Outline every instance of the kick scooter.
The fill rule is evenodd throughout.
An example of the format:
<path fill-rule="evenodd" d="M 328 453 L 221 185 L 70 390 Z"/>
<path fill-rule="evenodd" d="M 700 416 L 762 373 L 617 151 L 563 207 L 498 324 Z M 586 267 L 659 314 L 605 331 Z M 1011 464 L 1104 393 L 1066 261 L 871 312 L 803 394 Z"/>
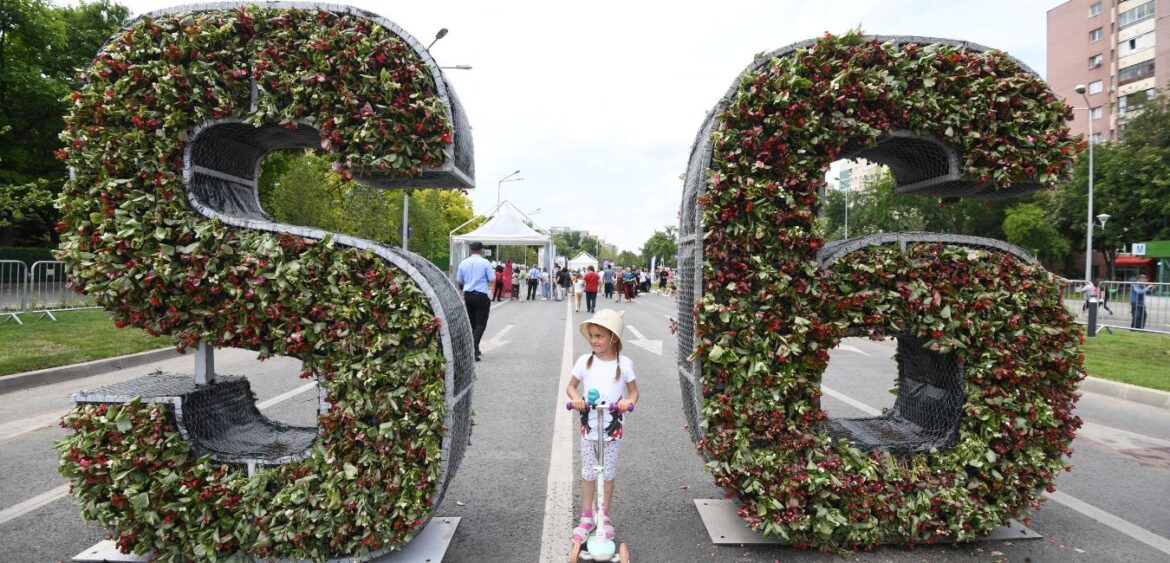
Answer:
<path fill-rule="evenodd" d="M 587 392 L 586 401 L 589 407 L 596 411 L 598 419 L 598 433 L 595 470 L 596 474 L 596 490 L 593 509 L 593 514 L 597 515 L 597 523 L 585 543 L 574 543 L 570 553 L 570 563 L 581 561 L 600 561 L 630 563 L 629 552 L 625 543 L 616 546 L 614 540 L 606 539 L 601 522 L 604 503 L 604 452 L 605 442 L 603 429 L 607 427 L 606 415 L 608 411 L 611 420 L 618 415 L 618 403 L 609 403 L 599 400 L 600 394 L 597 389 L 591 389 Z M 566 403 L 567 410 L 573 410 L 573 403 Z M 628 411 L 633 412 L 633 404 Z M 587 416 L 587 412 L 582 415 Z"/>

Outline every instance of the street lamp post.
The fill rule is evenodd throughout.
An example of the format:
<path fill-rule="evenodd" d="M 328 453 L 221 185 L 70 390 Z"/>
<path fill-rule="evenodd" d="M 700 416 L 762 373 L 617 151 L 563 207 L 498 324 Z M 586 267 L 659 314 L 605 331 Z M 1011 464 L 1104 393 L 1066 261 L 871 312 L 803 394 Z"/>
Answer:
<path fill-rule="evenodd" d="M 524 178 L 511 178 L 520 173 L 520 170 L 517 170 L 512 173 L 500 179 L 497 183 L 497 205 L 501 204 L 501 191 L 502 183 L 509 182 L 522 181 Z"/>
<path fill-rule="evenodd" d="M 1092 111 L 1092 106 L 1086 94 L 1086 87 L 1082 85 L 1076 85 L 1074 90 L 1081 95 L 1086 104 L 1089 145 L 1088 182 L 1088 201 L 1085 269 L 1085 278 L 1086 284 L 1091 283 L 1092 277 L 1092 252 L 1093 222 L 1094 174 L 1094 144 L 1092 125 L 1093 118 Z M 1097 304 L 1096 299 L 1089 297 L 1089 318 L 1087 336 L 1092 337 L 1096 335 L 1096 316 Z"/>
<path fill-rule="evenodd" d="M 843 187 L 845 194 L 845 198 L 844 229 L 844 237 L 846 240 L 849 239 L 849 220 L 848 216 L 849 212 L 849 185 L 844 183 Z M 839 180 L 839 186 L 841 186 L 841 182 Z"/>

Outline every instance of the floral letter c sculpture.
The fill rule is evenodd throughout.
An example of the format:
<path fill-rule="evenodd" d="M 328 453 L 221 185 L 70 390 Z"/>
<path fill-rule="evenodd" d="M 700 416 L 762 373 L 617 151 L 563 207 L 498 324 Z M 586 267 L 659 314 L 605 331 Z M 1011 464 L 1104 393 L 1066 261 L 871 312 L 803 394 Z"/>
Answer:
<path fill-rule="evenodd" d="M 470 327 L 460 296 L 441 271 L 419 256 L 363 240 L 275 222 L 260 208 L 256 193 L 260 158 L 274 149 L 320 147 L 335 154 L 339 173 L 381 187 L 471 188 L 473 175 L 470 128 L 454 93 L 424 47 L 393 23 L 353 8 L 279 3 L 270 8 L 213 4 L 155 12 L 133 21 L 111 38 L 86 73 L 66 121 L 64 157 L 72 172 L 62 200 L 62 251 L 76 286 L 110 311 L 116 322 L 174 338 L 176 346 L 238 347 L 301 359 L 304 377 L 318 380 L 322 401 L 317 428 L 287 427 L 260 416 L 245 378 L 225 377 L 197 386 L 190 376 L 159 374 L 77 395 L 78 406 L 62 423 L 74 432 L 59 443 L 63 473 L 71 479 L 85 517 L 113 529 L 119 548 L 167 560 L 315 559 L 366 554 L 400 547 L 427 521 L 458 466 L 469 437 L 473 363 Z"/>
<path fill-rule="evenodd" d="M 1079 146 L 1064 124 L 1072 112 L 1030 71 L 1005 54 L 966 43 L 915 37 L 874 38 L 852 33 L 792 45 L 756 59 L 707 118 L 694 146 L 687 175 L 680 232 L 680 380 L 692 436 L 717 484 L 741 504 L 740 514 L 755 530 L 798 546 L 845 550 L 888 542 L 929 542 L 941 536 L 967 541 L 1040 504 L 1039 492 L 1051 486 L 1080 422 L 1073 412 L 1082 363 L 1077 328 L 1060 300 L 1058 281 L 1021 250 L 994 240 L 920 233 L 897 233 L 825 244 L 815 226 L 818 193 L 830 162 L 842 158 L 863 158 L 890 166 L 899 193 L 993 198 L 1049 186 L 1063 177 Z M 820 407 L 821 375 L 841 337 L 858 334 L 897 337 L 898 395 L 892 410 L 874 418 L 830 419 Z"/>

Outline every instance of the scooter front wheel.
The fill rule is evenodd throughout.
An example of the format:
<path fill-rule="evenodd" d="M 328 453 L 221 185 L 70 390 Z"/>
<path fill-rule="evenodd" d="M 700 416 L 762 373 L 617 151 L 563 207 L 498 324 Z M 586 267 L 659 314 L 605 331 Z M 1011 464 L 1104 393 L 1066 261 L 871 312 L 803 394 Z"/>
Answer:
<path fill-rule="evenodd" d="M 629 563 L 630 560 L 629 551 L 626 544 L 622 543 L 619 547 L 619 559 L 621 563 Z"/>

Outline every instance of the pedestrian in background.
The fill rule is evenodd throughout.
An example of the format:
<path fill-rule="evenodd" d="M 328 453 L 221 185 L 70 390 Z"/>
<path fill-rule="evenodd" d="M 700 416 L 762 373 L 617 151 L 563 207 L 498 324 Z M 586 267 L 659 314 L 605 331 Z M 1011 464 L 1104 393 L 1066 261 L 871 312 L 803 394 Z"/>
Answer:
<path fill-rule="evenodd" d="M 600 281 L 600 277 L 596 272 L 594 266 L 590 265 L 583 278 L 586 306 L 587 312 L 592 313 L 596 312 L 595 310 L 597 297 Z"/>
<path fill-rule="evenodd" d="M 476 362 L 481 360 L 480 342 L 484 333 L 490 312 L 491 300 L 488 294 L 488 284 L 496 279 L 494 271 L 490 263 L 482 257 L 483 244 L 475 240 L 469 246 L 471 254 L 460 263 L 457 271 L 456 280 L 462 290 L 473 334 Z"/>
<path fill-rule="evenodd" d="M 557 273 L 556 283 L 557 295 L 557 302 L 567 298 L 568 291 L 571 287 L 571 278 L 567 267 L 562 267 Z"/>
<path fill-rule="evenodd" d="M 604 286 L 604 294 L 607 299 L 612 299 L 614 291 L 614 282 L 615 274 L 611 264 L 607 263 L 603 271 L 602 275 Z"/>
<path fill-rule="evenodd" d="M 526 300 L 536 300 L 540 276 L 540 270 L 535 264 L 527 271 L 527 295 Z"/>
<path fill-rule="evenodd" d="M 1148 283 L 1148 276 L 1143 274 L 1138 277 L 1138 281 L 1131 289 L 1130 297 L 1131 313 L 1131 328 L 1140 329 L 1144 329 L 1145 324 L 1148 317 L 1148 313 L 1145 306 L 1145 299 L 1147 295 L 1153 292 L 1154 286 Z"/>
<path fill-rule="evenodd" d="M 582 276 L 575 273 L 572 277 L 573 282 L 572 286 L 574 303 L 575 303 L 575 311 L 580 313 L 580 308 L 585 286 Z"/>
<path fill-rule="evenodd" d="M 505 266 L 497 264 L 494 269 L 495 273 L 496 281 L 493 282 L 492 287 L 492 299 L 495 301 L 500 301 L 502 296 L 504 295 L 505 285 L 502 281 L 504 276 Z"/>

